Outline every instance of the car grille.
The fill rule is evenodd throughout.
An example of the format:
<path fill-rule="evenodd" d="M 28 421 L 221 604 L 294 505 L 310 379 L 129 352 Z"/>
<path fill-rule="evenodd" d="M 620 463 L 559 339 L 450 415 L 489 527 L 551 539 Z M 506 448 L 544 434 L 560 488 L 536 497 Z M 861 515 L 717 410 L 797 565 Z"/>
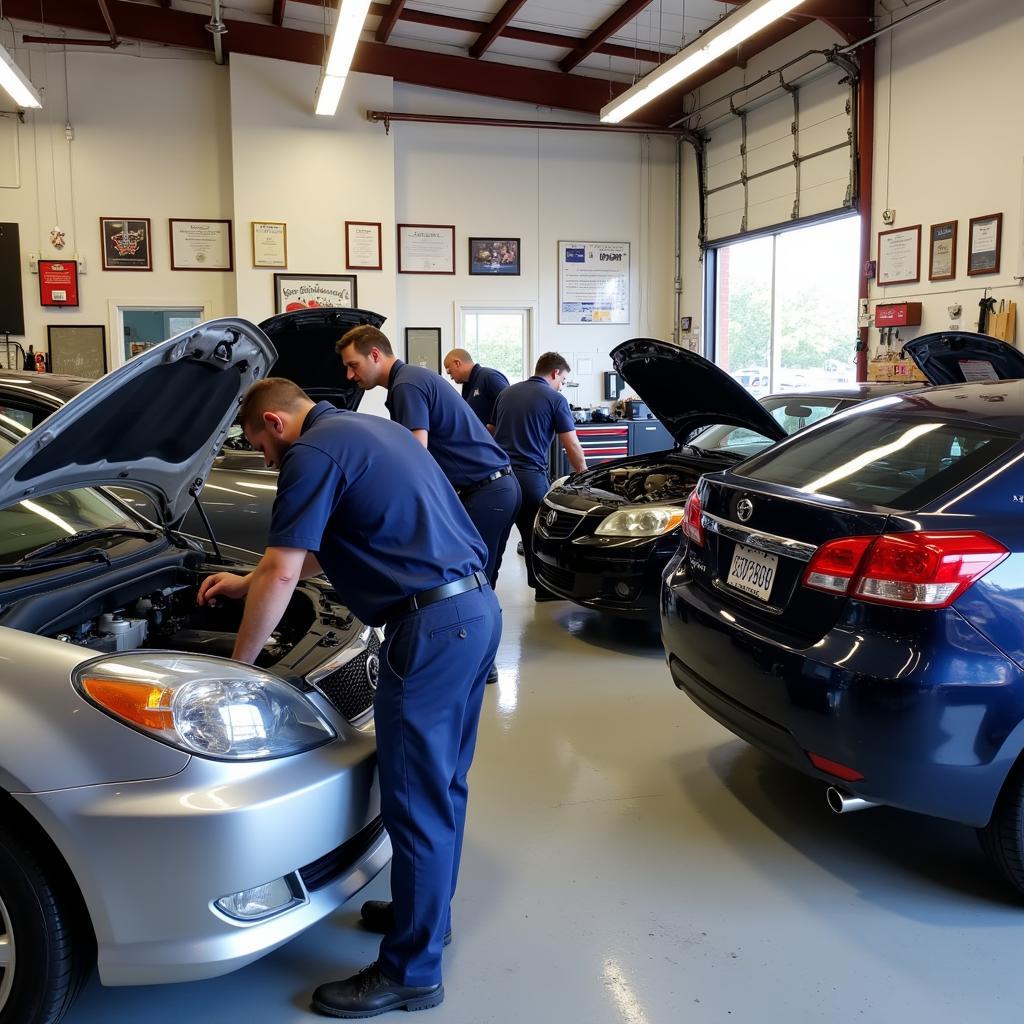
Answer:
<path fill-rule="evenodd" d="M 377 676 L 380 641 L 376 630 L 370 630 L 365 649 L 334 671 L 312 684 L 344 718 L 351 722 L 360 718 L 372 709 L 374 692 Z"/>
<path fill-rule="evenodd" d="M 569 538 L 583 522 L 584 516 L 580 514 L 557 510 L 546 504 L 540 507 L 537 517 L 536 528 L 543 536 L 557 540 Z"/>
<path fill-rule="evenodd" d="M 328 886 L 348 871 L 373 845 L 383 833 L 384 829 L 381 818 L 377 817 L 347 841 L 324 856 L 300 869 L 299 874 L 308 891 L 313 892 Z"/>
<path fill-rule="evenodd" d="M 559 591 L 572 592 L 575 584 L 575 574 L 571 572 L 551 565 L 536 558 L 534 565 L 534 570 L 543 583 Z"/>

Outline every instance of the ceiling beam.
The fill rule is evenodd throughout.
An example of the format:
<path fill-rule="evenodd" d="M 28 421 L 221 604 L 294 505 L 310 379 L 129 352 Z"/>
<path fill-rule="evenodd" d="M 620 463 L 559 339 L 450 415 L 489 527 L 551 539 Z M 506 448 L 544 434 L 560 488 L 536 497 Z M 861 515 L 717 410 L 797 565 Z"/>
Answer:
<path fill-rule="evenodd" d="M 576 46 L 559 64 L 560 69 L 568 74 L 585 59 L 592 54 L 616 32 L 651 4 L 652 0 L 627 0 L 596 29 L 588 35 L 581 45 Z"/>
<path fill-rule="evenodd" d="M 401 16 L 407 0 L 391 0 L 390 4 L 383 15 L 376 31 L 375 38 L 378 43 L 387 43 L 397 21 Z"/>
<path fill-rule="evenodd" d="M 472 58 L 480 59 L 494 41 L 509 24 L 527 0 L 506 0 L 500 10 L 486 26 L 476 41 L 470 49 L 469 53 Z"/>
<path fill-rule="evenodd" d="M 357 46 L 352 71 L 388 76 L 399 82 L 593 114 L 626 88 L 626 84 L 592 77 L 560 73 L 364 41 Z M 118 24 L 120 37 L 203 51 L 212 52 L 212 38 L 205 28 L 208 16 L 177 10 L 168 11 L 122 0 L 105 0 Z M 323 62 L 323 34 L 246 21 L 229 20 L 227 37 L 232 52 L 293 61 L 318 66 Z M 106 34 L 98 7 L 75 0 L 45 0 L 46 25 Z M 5 16 L 23 21 L 41 22 L 40 0 L 4 0 Z"/>
<path fill-rule="evenodd" d="M 287 0 L 274 0 L 272 12 L 272 20 L 274 24 L 279 27 L 283 26 L 287 3 Z"/>

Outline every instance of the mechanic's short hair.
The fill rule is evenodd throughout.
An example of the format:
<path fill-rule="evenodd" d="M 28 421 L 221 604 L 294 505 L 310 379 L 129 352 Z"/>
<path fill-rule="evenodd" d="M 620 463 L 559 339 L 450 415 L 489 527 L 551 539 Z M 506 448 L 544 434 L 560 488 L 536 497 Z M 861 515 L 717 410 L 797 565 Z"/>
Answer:
<path fill-rule="evenodd" d="M 450 360 L 456 359 L 464 363 L 473 363 L 474 361 L 469 351 L 463 348 L 452 348 L 445 356 L 443 362 L 445 365 Z"/>
<path fill-rule="evenodd" d="M 567 373 L 571 371 L 571 367 L 565 358 L 560 354 L 556 352 L 548 352 L 541 355 L 538 359 L 536 364 L 534 373 L 538 376 L 546 377 L 555 371 L 562 371 Z"/>
<path fill-rule="evenodd" d="M 297 412 L 312 401 L 306 393 L 292 381 L 285 378 L 269 377 L 252 384 L 245 393 L 239 411 L 238 420 L 244 431 L 250 426 L 256 426 L 265 411 L 276 411 Z"/>
<path fill-rule="evenodd" d="M 344 349 L 350 346 L 355 346 L 356 350 L 360 355 L 367 356 L 374 347 L 386 356 L 393 356 L 394 354 L 390 341 L 379 329 L 370 325 L 360 325 L 347 331 L 336 343 L 336 350 L 340 355 Z"/>

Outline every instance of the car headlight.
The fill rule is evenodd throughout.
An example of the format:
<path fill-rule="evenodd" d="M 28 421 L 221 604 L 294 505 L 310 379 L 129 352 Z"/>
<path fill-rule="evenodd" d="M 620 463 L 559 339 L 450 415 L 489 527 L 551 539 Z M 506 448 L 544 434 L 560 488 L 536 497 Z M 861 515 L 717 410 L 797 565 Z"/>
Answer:
<path fill-rule="evenodd" d="M 336 733 L 309 700 L 284 681 L 261 669 L 225 659 L 165 652 L 137 652 L 99 658 L 79 666 L 72 677 L 77 690 L 96 707 L 129 726 L 188 753 L 218 760 L 244 761 L 267 760 L 306 751 L 336 738 Z"/>
<path fill-rule="evenodd" d="M 666 505 L 660 506 L 653 505 L 620 510 L 613 513 L 604 519 L 595 531 L 596 535 L 623 537 L 653 537 L 665 534 L 677 528 L 683 520 L 684 512 L 683 507 Z"/>

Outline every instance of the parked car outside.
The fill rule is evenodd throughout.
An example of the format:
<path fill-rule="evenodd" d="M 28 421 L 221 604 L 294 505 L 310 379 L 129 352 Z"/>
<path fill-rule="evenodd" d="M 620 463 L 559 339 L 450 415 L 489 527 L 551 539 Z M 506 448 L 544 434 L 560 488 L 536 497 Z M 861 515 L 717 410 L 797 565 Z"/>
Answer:
<path fill-rule="evenodd" d="M 325 581 L 302 582 L 254 666 L 229 660 L 242 604 L 197 607 L 195 594 L 205 576 L 228 567 L 245 573 L 252 565 L 214 557 L 177 530 L 223 443 L 246 387 L 275 365 L 275 347 L 260 329 L 240 319 L 205 323 L 140 355 L 76 395 L 30 432 L 12 416 L 0 423 L 0 932 L 0 1023 L 52 1024 L 63 1016 L 93 961 L 107 986 L 210 978 L 247 964 L 322 919 L 371 880 L 390 860 L 390 842 L 381 825 L 372 708 L 380 636 L 345 609 Z M 114 484 L 141 492 L 153 511 L 146 520 L 105 489 Z"/>
<path fill-rule="evenodd" d="M 884 804 L 974 825 L 991 860 L 1019 891 L 1024 892 L 1024 480 L 1024 380 L 1024 355 L 994 339 L 948 334 L 921 338 L 906 349 L 931 380 L 951 383 L 860 405 L 815 425 L 738 466 L 703 478 L 685 506 L 685 543 L 666 571 L 661 606 L 662 639 L 673 680 L 700 708 L 750 743 L 829 786 L 829 802 L 837 811 Z"/>
<path fill-rule="evenodd" d="M 679 347 L 650 339 L 635 339 L 619 345 L 611 354 L 616 369 L 669 430 L 678 444 L 674 449 L 606 463 L 554 483 L 537 516 L 534 537 L 535 570 L 546 588 L 575 603 L 619 617 L 657 621 L 661 576 L 667 563 L 678 547 L 685 500 L 701 475 L 736 464 L 796 430 L 865 400 L 922 385 L 864 384 L 754 399 L 739 383 L 709 360 Z"/>

